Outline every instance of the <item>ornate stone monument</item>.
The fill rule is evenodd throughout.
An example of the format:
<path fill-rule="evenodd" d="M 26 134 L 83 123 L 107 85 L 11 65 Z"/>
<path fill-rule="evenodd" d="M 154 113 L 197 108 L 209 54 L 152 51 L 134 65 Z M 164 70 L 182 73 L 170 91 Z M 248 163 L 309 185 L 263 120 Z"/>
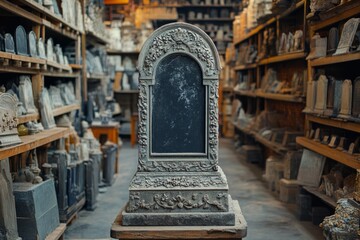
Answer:
<path fill-rule="evenodd" d="M 227 181 L 224 173 L 218 165 L 218 89 L 220 65 L 217 51 L 211 39 L 200 29 L 189 24 L 181 23 L 172 23 L 164 26 L 155 31 L 145 43 L 140 53 L 138 69 L 140 73 L 139 84 L 140 93 L 139 98 L 139 116 L 138 137 L 139 145 L 138 168 L 129 186 L 130 197 L 122 213 L 122 225 L 129 226 L 230 226 L 235 227 L 241 214 L 238 202 L 232 200 L 229 194 Z M 243 227 L 240 231 L 245 235 L 246 229 L 246 221 L 242 220 Z"/>

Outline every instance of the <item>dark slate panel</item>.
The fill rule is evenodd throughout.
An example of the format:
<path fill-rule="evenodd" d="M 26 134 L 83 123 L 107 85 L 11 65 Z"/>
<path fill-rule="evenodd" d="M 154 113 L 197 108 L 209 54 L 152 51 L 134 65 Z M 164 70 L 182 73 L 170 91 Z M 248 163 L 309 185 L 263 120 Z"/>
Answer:
<path fill-rule="evenodd" d="M 205 91 L 205 87 L 202 83 L 202 72 L 200 67 L 196 61 L 189 57 L 181 54 L 173 54 L 163 59 L 157 66 L 155 78 L 155 84 L 152 88 L 152 120 L 151 118 L 152 153 L 205 153 L 205 129 L 206 123 L 205 114 L 206 108 L 205 99 L 206 95 Z"/>

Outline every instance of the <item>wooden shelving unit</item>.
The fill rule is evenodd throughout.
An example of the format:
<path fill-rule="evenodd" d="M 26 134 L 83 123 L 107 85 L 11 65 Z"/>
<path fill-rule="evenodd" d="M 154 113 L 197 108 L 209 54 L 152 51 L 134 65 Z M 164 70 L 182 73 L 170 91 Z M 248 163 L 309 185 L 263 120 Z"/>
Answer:
<path fill-rule="evenodd" d="M 18 124 L 26 123 L 26 122 L 39 120 L 39 113 L 32 113 L 34 114 L 29 114 L 21 116 L 18 117 Z"/>
<path fill-rule="evenodd" d="M 20 137 L 22 143 L 16 145 L 3 148 L 0 149 L 0 159 L 3 159 L 20 154 L 25 152 L 36 148 L 47 144 L 64 137 L 69 136 L 70 132 L 69 128 L 62 128 L 57 127 L 47 130 L 45 130 L 37 134 L 33 135 L 29 135 Z"/>
<path fill-rule="evenodd" d="M 360 133 L 360 124 L 355 122 L 347 121 L 346 121 L 342 119 L 338 119 L 334 118 L 334 119 L 316 116 L 309 114 L 306 115 L 306 120 L 310 122 L 313 122 L 337 128 L 339 128 L 355 132 Z"/>
<path fill-rule="evenodd" d="M 309 61 L 311 67 L 316 67 L 328 65 L 343 63 L 354 61 L 360 61 L 360 52 L 353 52 L 355 53 L 344 54 L 340 55 L 323 57 L 319 58 Z"/>
<path fill-rule="evenodd" d="M 53 115 L 55 116 L 58 116 L 75 110 L 79 110 L 80 109 L 80 105 L 78 104 L 71 104 L 73 105 L 69 105 L 54 109 L 53 111 Z"/>
<path fill-rule="evenodd" d="M 319 142 L 316 142 L 312 140 L 305 137 L 298 137 L 296 140 L 297 144 L 298 144 L 310 150 L 318 153 L 322 155 L 346 165 L 355 169 L 359 169 L 360 167 L 360 155 L 358 154 L 354 155 L 341 151 L 331 148 L 330 147 Z"/>
<path fill-rule="evenodd" d="M 337 206 L 336 202 L 330 197 L 325 194 L 322 193 L 317 190 L 317 188 L 305 186 L 303 186 L 303 190 L 304 189 L 307 191 L 320 199 L 328 205 L 334 208 Z"/>

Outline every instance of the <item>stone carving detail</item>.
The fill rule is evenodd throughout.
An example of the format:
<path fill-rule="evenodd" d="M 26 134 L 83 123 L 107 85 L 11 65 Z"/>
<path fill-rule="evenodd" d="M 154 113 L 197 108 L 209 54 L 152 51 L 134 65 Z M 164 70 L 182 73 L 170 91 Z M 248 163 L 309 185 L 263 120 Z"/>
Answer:
<path fill-rule="evenodd" d="M 199 199 L 196 193 L 192 194 L 192 199 L 187 199 L 183 197 L 180 193 L 175 197 L 171 197 L 167 194 L 163 193 L 155 194 L 153 197 L 153 202 L 147 202 L 142 199 L 139 192 L 134 192 L 130 194 L 130 200 L 132 200 L 128 205 L 126 211 L 129 212 L 134 212 L 139 209 L 149 210 L 164 209 L 172 210 L 177 209 L 187 209 L 185 210 L 194 209 L 207 209 L 211 207 L 215 207 L 220 210 L 226 211 L 226 207 L 221 203 L 221 199 L 226 197 L 227 194 L 222 194 L 220 193 L 216 196 L 217 200 L 211 200 L 208 194 L 205 194 Z"/>
<path fill-rule="evenodd" d="M 148 51 L 148 54 L 145 58 L 143 69 L 144 73 L 149 76 L 153 73 L 154 69 L 154 63 L 163 55 L 171 51 L 188 51 L 195 56 L 205 64 L 206 68 L 204 75 L 209 76 L 217 76 L 219 72 L 216 67 L 214 58 L 211 51 L 209 47 L 205 42 L 202 37 L 192 31 L 185 29 L 181 28 L 177 28 L 163 33 L 159 36 L 154 39 Z"/>
<path fill-rule="evenodd" d="M 197 177 L 191 176 L 174 176 L 172 177 L 168 176 L 166 177 L 135 177 L 130 184 L 130 188 L 145 187 L 163 187 L 168 188 L 183 187 L 187 188 L 196 187 L 223 186 L 226 182 L 222 178 L 213 176 L 201 176 Z"/>
<path fill-rule="evenodd" d="M 17 112 L 16 105 L 17 107 L 17 102 L 14 96 L 8 93 L 0 93 L 0 147 L 2 147 L 15 144 L 22 142 L 21 141 L 18 135 L 17 126 L 18 119 L 17 118 Z"/>

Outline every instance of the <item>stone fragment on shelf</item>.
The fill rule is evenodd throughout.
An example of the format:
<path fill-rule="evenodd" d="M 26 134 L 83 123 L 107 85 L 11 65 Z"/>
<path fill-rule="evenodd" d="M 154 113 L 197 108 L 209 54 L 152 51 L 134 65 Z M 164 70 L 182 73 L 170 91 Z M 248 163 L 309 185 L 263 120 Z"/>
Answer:
<path fill-rule="evenodd" d="M 334 101 L 333 112 L 331 116 L 332 117 L 337 117 L 337 116 L 339 113 L 341 108 L 342 96 L 342 81 L 338 80 L 334 82 L 336 83 L 335 84 Z"/>
<path fill-rule="evenodd" d="M 16 98 L 12 95 L 8 93 L 1 93 L 0 91 L 0 123 L 1 121 L 0 128 L 0 147 L 3 147 L 15 144 L 21 143 L 21 141 L 18 135 L 17 128 L 17 121 L 18 123 L 17 114 L 17 108 L 14 106 L 17 106 L 17 102 Z"/>
<path fill-rule="evenodd" d="M 350 52 L 350 48 L 352 45 L 360 23 L 360 18 L 351 18 L 345 23 L 341 34 L 340 40 L 338 44 L 337 48 L 334 54 L 332 55 L 338 55 L 348 53 Z"/>
<path fill-rule="evenodd" d="M 278 48 L 278 53 L 279 55 L 282 54 L 286 53 L 287 45 L 287 37 L 286 33 L 282 33 L 281 36 L 280 40 L 280 44 Z"/>
<path fill-rule="evenodd" d="M 325 163 L 326 159 L 326 157 L 317 153 L 311 151 L 306 149 L 304 149 L 300 165 L 297 179 L 300 185 L 310 186 L 314 187 L 318 187 L 320 183 L 321 177 Z"/>
<path fill-rule="evenodd" d="M 5 52 L 5 38 L 1 33 L 0 36 L 0 51 Z"/>
<path fill-rule="evenodd" d="M 325 11 L 339 4 L 340 4 L 340 0 L 311 0 L 310 2 L 310 6 L 311 12 Z"/>
<path fill-rule="evenodd" d="M 55 109 L 64 106 L 64 103 L 61 96 L 61 89 L 56 86 L 50 86 L 49 90 L 49 94 L 51 101 L 51 105 L 52 109 Z"/>
<path fill-rule="evenodd" d="M 328 78 L 327 92 L 327 96 L 326 109 L 324 112 L 324 115 L 327 116 L 331 116 L 333 113 L 334 107 L 335 89 L 336 80 L 334 77 L 330 76 Z"/>
<path fill-rule="evenodd" d="M 20 100 L 23 104 L 23 105 L 26 110 L 28 114 L 30 114 L 38 112 L 37 108 L 35 107 L 34 100 L 33 92 L 32 87 L 32 83 L 30 77 L 26 75 L 23 75 L 19 77 L 20 81 L 19 82 L 19 96 Z"/>
<path fill-rule="evenodd" d="M 302 30 L 296 30 L 294 36 L 293 52 L 294 51 L 303 51 L 304 49 L 303 32 Z"/>
<path fill-rule="evenodd" d="M 340 151 L 342 151 L 346 149 L 348 149 L 349 145 L 349 143 L 348 138 L 344 137 L 341 137 L 339 141 L 339 143 L 336 149 Z"/>

